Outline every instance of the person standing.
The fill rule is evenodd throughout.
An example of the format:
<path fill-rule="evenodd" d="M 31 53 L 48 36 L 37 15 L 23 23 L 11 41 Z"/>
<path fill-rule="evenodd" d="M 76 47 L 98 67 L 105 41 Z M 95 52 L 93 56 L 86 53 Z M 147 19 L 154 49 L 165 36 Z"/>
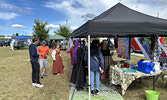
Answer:
<path fill-rule="evenodd" d="M 53 40 L 51 46 L 53 50 L 55 45 L 55 40 Z"/>
<path fill-rule="evenodd" d="M 83 57 L 84 59 L 83 51 L 80 45 L 81 45 L 81 39 L 80 41 L 79 39 L 75 41 L 75 44 L 72 57 L 72 60 L 74 64 L 71 76 L 71 78 L 70 82 L 76 85 L 76 89 L 79 90 L 85 89 L 82 87 L 85 85 L 86 81 L 86 77 L 84 67 L 83 63 L 84 65 Z"/>
<path fill-rule="evenodd" d="M 65 72 L 63 71 L 64 67 L 63 62 L 61 57 L 60 52 L 59 46 L 61 46 L 57 43 L 56 42 L 55 47 L 52 53 L 53 62 L 53 66 L 52 73 L 54 75 L 60 74 L 58 73 L 62 74 Z"/>
<path fill-rule="evenodd" d="M 30 60 L 32 67 L 32 86 L 35 86 L 41 88 L 45 85 L 43 85 L 41 84 L 39 80 L 39 77 L 40 67 L 38 62 L 39 54 L 37 54 L 36 46 L 38 43 L 38 38 L 35 38 L 32 40 L 33 42 L 29 47 Z"/>
<path fill-rule="evenodd" d="M 73 50 L 72 56 L 73 68 L 72 70 L 70 82 L 74 84 L 76 83 L 77 75 L 76 67 L 77 61 L 77 57 L 76 53 L 79 45 L 79 42 L 81 42 L 78 38 L 76 41 L 75 39 L 75 44 Z"/>
<path fill-rule="evenodd" d="M 95 95 L 99 94 L 99 85 L 100 73 L 103 73 L 104 71 L 104 62 L 103 57 L 101 52 L 98 48 L 98 42 L 97 40 L 93 40 L 91 45 L 90 56 L 90 73 L 91 89 L 91 93 L 92 95 L 96 94 Z M 88 51 L 86 51 L 84 59 L 87 64 L 88 62 Z M 96 81 L 96 90 L 94 90 L 94 78 Z"/>
<path fill-rule="evenodd" d="M 73 67 L 72 57 L 73 53 L 73 52 L 75 41 L 74 39 L 73 45 L 70 49 L 71 62 L 71 71 Z"/>
<path fill-rule="evenodd" d="M 47 55 L 49 55 L 49 49 L 47 45 L 46 47 L 46 41 L 42 41 L 42 46 L 38 47 L 38 49 L 37 50 L 40 55 L 39 57 L 40 59 L 39 63 L 40 61 L 40 67 L 41 77 L 42 79 L 45 75 L 46 77 L 46 73 L 47 61 Z"/>

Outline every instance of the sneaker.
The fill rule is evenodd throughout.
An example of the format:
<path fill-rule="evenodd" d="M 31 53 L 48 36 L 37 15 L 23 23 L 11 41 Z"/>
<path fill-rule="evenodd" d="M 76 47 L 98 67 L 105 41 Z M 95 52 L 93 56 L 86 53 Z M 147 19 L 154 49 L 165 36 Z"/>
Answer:
<path fill-rule="evenodd" d="M 39 88 L 41 88 L 45 85 L 40 84 L 36 84 L 35 86 Z"/>
<path fill-rule="evenodd" d="M 36 83 L 32 83 L 32 86 L 36 86 Z"/>
<path fill-rule="evenodd" d="M 99 93 L 99 91 L 97 90 L 95 90 L 95 95 L 98 95 Z"/>
<path fill-rule="evenodd" d="M 44 76 L 47 76 L 46 72 L 45 74 L 44 72 Z"/>
<path fill-rule="evenodd" d="M 94 96 L 94 90 L 91 90 L 91 95 Z"/>

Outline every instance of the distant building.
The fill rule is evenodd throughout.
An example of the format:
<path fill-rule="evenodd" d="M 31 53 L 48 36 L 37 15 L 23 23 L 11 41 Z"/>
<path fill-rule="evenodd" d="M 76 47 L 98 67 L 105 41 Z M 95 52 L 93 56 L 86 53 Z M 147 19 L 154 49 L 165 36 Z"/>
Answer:
<path fill-rule="evenodd" d="M 10 36 L 0 35 L 0 38 L 3 39 L 11 39 L 13 37 Z"/>
<path fill-rule="evenodd" d="M 0 35 L 0 38 L 4 38 L 6 36 L 4 35 Z"/>

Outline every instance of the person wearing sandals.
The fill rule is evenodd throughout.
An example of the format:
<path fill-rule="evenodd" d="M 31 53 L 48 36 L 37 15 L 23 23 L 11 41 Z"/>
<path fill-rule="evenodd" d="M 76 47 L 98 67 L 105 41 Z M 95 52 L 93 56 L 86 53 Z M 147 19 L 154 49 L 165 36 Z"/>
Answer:
<path fill-rule="evenodd" d="M 92 95 L 96 95 L 99 94 L 99 85 L 100 73 L 103 73 L 104 71 L 104 62 L 102 54 L 98 47 L 98 42 L 97 40 L 93 40 L 91 45 L 90 56 L 90 73 L 91 89 L 91 93 Z M 86 51 L 84 59 L 87 64 L 88 62 L 88 51 Z M 96 81 L 96 89 L 94 89 L 94 78 Z"/>

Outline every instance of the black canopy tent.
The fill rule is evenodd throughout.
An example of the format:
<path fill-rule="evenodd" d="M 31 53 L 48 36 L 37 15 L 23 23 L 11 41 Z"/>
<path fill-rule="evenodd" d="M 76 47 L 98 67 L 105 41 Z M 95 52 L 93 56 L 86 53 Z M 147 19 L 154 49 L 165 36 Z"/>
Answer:
<path fill-rule="evenodd" d="M 93 19 L 88 21 L 77 29 L 72 32 L 71 37 L 88 37 L 88 64 L 89 88 L 89 100 L 91 99 L 90 96 L 90 37 L 115 37 L 113 36 L 122 37 L 129 37 L 129 48 L 131 44 L 131 37 L 135 37 L 152 36 L 167 36 L 167 20 L 165 19 L 160 18 L 151 16 L 141 13 L 129 8 L 124 5 L 120 3 L 119 3 L 114 6 Z M 155 83 L 153 80 L 153 90 L 154 88 Z M 130 55 L 130 51 L 129 49 L 129 53 Z M 153 79 L 155 80 L 155 76 Z"/>
<path fill-rule="evenodd" d="M 152 35 L 167 36 L 167 20 L 165 19 L 160 18 L 147 15 L 136 11 L 131 9 L 120 3 L 117 4 L 111 8 L 93 19 L 88 21 L 80 27 L 74 31 L 72 32 L 71 37 L 84 37 L 89 35 L 92 37 L 99 37 L 118 36 L 123 36 L 121 37 L 132 36 L 136 37 L 139 36 L 148 36 Z"/>

